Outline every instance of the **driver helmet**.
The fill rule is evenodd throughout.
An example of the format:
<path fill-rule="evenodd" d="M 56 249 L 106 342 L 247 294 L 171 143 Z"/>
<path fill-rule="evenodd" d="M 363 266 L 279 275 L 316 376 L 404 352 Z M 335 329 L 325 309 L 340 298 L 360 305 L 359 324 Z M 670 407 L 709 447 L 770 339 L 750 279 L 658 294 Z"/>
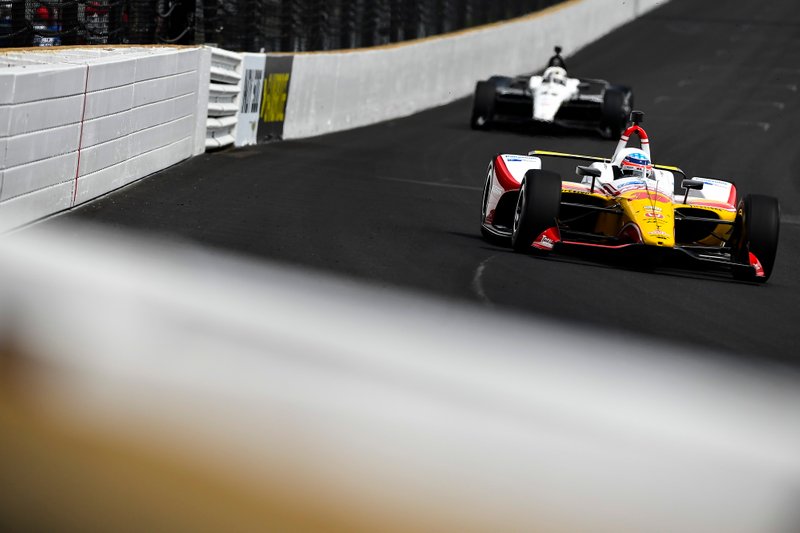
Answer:
<path fill-rule="evenodd" d="M 557 81 L 563 83 L 567 76 L 567 72 L 563 67 L 553 66 L 546 69 L 543 74 L 543 80 L 549 82 L 553 81 Z"/>
<path fill-rule="evenodd" d="M 632 177 L 647 178 L 651 176 L 653 171 L 652 163 L 647 155 L 639 149 L 626 149 L 619 166 L 623 177 Z"/>

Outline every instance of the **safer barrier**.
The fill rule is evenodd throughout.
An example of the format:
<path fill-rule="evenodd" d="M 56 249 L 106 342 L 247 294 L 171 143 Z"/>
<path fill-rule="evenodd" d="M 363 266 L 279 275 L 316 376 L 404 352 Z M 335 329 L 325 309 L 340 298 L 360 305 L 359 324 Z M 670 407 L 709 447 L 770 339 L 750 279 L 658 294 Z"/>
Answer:
<path fill-rule="evenodd" d="M 240 73 L 242 60 L 241 54 L 209 46 L 211 57 L 208 112 L 205 148 L 210 149 L 225 147 L 234 143 L 236 126 L 241 77 Z"/>
<path fill-rule="evenodd" d="M 232 145 L 239 147 L 256 143 L 256 138 L 266 55 L 251 53 L 241 54 L 209 46 L 211 57 L 208 115 L 206 126 L 206 149 L 222 148 Z"/>
<path fill-rule="evenodd" d="M 0 55 L 0 231 L 5 231 L 83 203 L 204 151 L 205 113 L 198 115 L 198 107 L 206 105 L 208 88 L 208 53 L 199 48 L 153 47 L 128 47 L 119 49 L 71 48 L 52 50 L 16 50 Z"/>

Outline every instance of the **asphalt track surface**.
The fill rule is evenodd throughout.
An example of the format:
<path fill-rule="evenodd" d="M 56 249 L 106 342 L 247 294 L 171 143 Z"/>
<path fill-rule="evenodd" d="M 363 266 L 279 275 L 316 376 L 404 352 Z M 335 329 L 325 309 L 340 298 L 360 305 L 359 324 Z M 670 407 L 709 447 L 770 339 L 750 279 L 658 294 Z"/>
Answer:
<path fill-rule="evenodd" d="M 611 156 L 615 143 L 591 135 L 511 130 L 473 131 L 468 127 L 471 99 L 395 121 L 306 140 L 279 143 L 200 156 L 87 205 L 67 215 L 189 240 L 270 260 L 351 276 L 386 286 L 414 289 L 489 306 L 570 320 L 577 329 L 598 326 L 725 351 L 800 368 L 800 145 L 795 130 L 800 121 L 800 13 L 794 0 L 704 2 L 675 0 L 568 58 L 571 75 L 602 78 L 635 87 L 635 107 L 644 110 L 655 162 L 681 166 L 688 174 L 735 179 L 740 191 L 778 195 L 782 206 L 781 240 L 774 275 L 766 286 L 734 282 L 728 276 L 668 268 L 651 274 L 584 257 L 533 258 L 484 242 L 479 235 L 479 206 L 487 162 L 498 152 L 523 153 L 535 148 Z"/>

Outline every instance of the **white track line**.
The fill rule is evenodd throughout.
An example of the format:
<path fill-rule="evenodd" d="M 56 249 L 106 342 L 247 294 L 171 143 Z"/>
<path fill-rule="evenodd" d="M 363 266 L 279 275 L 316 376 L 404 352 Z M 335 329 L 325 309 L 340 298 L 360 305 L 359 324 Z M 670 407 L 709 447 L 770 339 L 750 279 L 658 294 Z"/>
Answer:
<path fill-rule="evenodd" d="M 769 107 L 773 107 L 780 110 L 784 110 L 786 106 L 785 102 L 779 101 L 747 101 L 742 103 L 737 100 L 729 99 L 716 99 L 713 101 L 717 104 L 724 103 L 736 103 L 742 105 L 747 105 Z M 665 95 L 660 95 L 653 100 L 656 105 L 664 102 L 697 102 L 697 98 L 678 98 Z"/>
<path fill-rule="evenodd" d="M 766 133 L 771 127 L 771 123 L 763 121 L 746 121 L 734 120 L 712 119 L 693 118 L 690 120 L 694 123 L 721 124 L 727 125 L 740 126 L 757 127 Z M 649 116 L 648 118 L 652 120 L 656 119 L 660 121 L 678 121 L 685 122 L 688 120 L 682 117 L 668 116 Z"/>
<path fill-rule="evenodd" d="M 789 83 L 756 83 L 744 81 L 740 81 L 735 84 L 741 86 L 750 86 L 762 88 L 785 89 L 794 92 L 798 92 L 798 85 Z M 702 81 L 690 79 L 682 79 L 677 82 L 677 87 L 682 88 L 691 85 L 716 86 L 724 84 L 730 84 L 731 82 Z"/>
<path fill-rule="evenodd" d="M 471 285 L 472 289 L 482 303 L 490 307 L 494 307 L 494 305 L 487 295 L 483 286 L 483 276 L 486 266 L 494 258 L 498 255 L 493 255 L 482 261 L 478 266 L 475 271 Z"/>
<path fill-rule="evenodd" d="M 429 182 L 425 181 L 396 178 L 388 177 L 378 176 L 375 178 L 384 181 L 388 181 L 413 184 L 457 189 L 483 191 L 482 187 L 446 183 L 436 182 Z"/>
<path fill-rule="evenodd" d="M 744 68 L 748 71 L 773 72 L 789 73 L 800 74 L 800 68 L 786 67 L 774 67 L 761 65 L 759 66 L 748 66 Z M 698 67 L 700 71 L 711 70 L 729 70 L 742 68 L 741 65 L 716 65 L 702 64 Z"/>

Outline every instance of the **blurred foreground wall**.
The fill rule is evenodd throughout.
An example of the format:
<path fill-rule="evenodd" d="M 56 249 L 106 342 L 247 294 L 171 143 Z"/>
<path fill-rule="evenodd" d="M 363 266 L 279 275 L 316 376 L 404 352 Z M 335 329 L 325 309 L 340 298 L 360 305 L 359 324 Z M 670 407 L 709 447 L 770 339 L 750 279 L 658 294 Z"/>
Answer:
<path fill-rule="evenodd" d="M 725 532 L 797 532 L 800 479 L 800 381 L 786 370 L 748 366 L 704 352 L 654 344 L 648 340 L 437 301 L 345 280 L 255 263 L 175 243 L 66 225 L 46 232 L 36 228 L 5 237 L 0 243 L 0 519 L 5 530 L 112 531 L 172 530 L 369 531 Z"/>

